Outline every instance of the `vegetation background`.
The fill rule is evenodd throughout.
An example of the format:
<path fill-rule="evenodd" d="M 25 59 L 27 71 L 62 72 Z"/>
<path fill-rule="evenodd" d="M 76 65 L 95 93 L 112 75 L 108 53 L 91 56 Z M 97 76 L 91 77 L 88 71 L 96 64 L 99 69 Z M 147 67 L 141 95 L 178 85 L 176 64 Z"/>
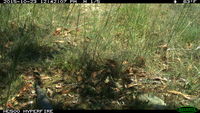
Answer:
<path fill-rule="evenodd" d="M 19 109 L 27 108 L 32 109 L 36 108 L 35 98 L 37 98 L 34 87 L 34 74 L 39 74 L 43 83 L 42 87 L 46 93 L 55 109 L 160 109 L 157 104 L 164 106 L 164 109 L 175 109 L 178 107 L 188 105 L 200 108 L 200 67 L 199 63 L 200 55 L 200 14 L 200 6 L 196 4 L 25 4 L 0 4 L 0 90 L 0 109 L 10 108 Z M 149 101 L 144 101 L 140 99 L 141 95 Z M 155 100 L 158 101 L 155 107 L 148 103 L 156 103 Z"/>

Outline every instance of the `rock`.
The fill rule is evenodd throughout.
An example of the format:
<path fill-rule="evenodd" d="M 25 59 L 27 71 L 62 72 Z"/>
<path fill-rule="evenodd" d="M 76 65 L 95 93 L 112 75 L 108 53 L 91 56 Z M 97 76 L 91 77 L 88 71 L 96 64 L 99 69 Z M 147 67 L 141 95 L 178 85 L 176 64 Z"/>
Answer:
<path fill-rule="evenodd" d="M 159 97 L 149 94 L 142 94 L 138 96 L 137 99 L 139 102 L 144 103 L 148 106 L 147 107 L 146 109 L 150 109 L 161 110 L 168 108 L 167 107 L 166 103 L 161 99 Z"/>

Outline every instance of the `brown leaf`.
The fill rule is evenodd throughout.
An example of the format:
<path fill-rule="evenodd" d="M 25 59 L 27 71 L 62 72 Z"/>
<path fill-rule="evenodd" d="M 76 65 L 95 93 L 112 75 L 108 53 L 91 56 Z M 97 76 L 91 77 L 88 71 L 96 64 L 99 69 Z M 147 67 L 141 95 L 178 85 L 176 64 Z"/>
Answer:
<path fill-rule="evenodd" d="M 62 88 L 62 84 L 60 83 L 59 83 L 54 87 L 57 89 L 61 89 Z"/>
<path fill-rule="evenodd" d="M 93 79 L 95 79 L 97 75 L 97 72 L 92 72 L 91 76 L 92 76 Z"/>
<path fill-rule="evenodd" d="M 26 102 L 22 104 L 21 103 L 21 108 L 23 108 L 31 104 L 33 104 L 33 101 L 28 101 L 30 102 Z"/>
<path fill-rule="evenodd" d="M 78 28 L 75 29 L 77 30 L 75 31 L 80 32 L 80 29 Z"/>
<path fill-rule="evenodd" d="M 139 77 L 147 77 L 147 74 L 143 72 L 144 73 L 140 73 L 136 75 Z"/>
<path fill-rule="evenodd" d="M 56 32 L 61 32 L 62 28 L 56 28 Z"/>
<path fill-rule="evenodd" d="M 74 95 L 68 94 L 69 97 L 74 97 Z"/>
<path fill-rule="evenodd" d="M 130 76 L 135 75 L 133 74 L 135 73 L 131 72 L 127 74 Z"/>
<path fill-rule="evenodd" d="M 175 59 L 179 62 L 182 62 L 181 58 L 177 58 Z"/>
<path fill-rule="evenodd" d="M 34 77 L 32 76 L 23 76 L 23 79 L 26 80 L 34 80 Z"/>
<path fill-rule="evenodd" d="M 53 95 L 53 91 L 49 88 L 47 88 L 47 95 L 51 97 Z"/>
<path fill-rule="evenodd" d="M 128 64 L 128 61 L 123 61 L 122 64 L 124 65 Z"/>
<path fill-rule="evenodd" d="M 64 41 L 62 40 L 57 40 L 53 42 L 57 43 L 64 43 Z"/>
<path fill-rule="evenodd" d="M 52 77 L 46 76 L 41 76 L 41 79 L 44 80 L 50 79 Z"/>
<path fill-rule="evenodd" d="M 191 100 L 191 98 L 192 100 L 191 95 L 184 94 L 181 92 L 173 90 L 169 90 L 166 92 L 171 93 L 177 95 L 181 95 L 182 96 L 186 99 Z"/>
<path fill-rule="evenodd" d="M 118 88 L 114 88 L 113 87 L 114 91 L 119 92 L 121 90 Z"/>
<path fill-rule="evenodd" d="M 15 109 L 14 108 L 14 106 L 10 103 L 9 102 L 6 106 L 9 108 Z"/>
<path fill-rule="evenodd" d="M 83 79 L 81 75 L 78 75 L 77 78 L 78 82 L 82 81 Z"/>
<path fill-rule="evenodd" d="M 14 43 L 10 41 L 8 42 L 3 46 L 6 48 L 10 48 L 10 45 L 11 47 Z"/>
<path fill-rule="evenodd" d="M 162 71 L 168 71 L 169 69 L 169 65 L 168 65 L 164 63 L 162 65 Z"/>
<path fill-rule="evenodd" d="M 165 52 L 168 48 L 168 44 L 162 44 L 164 45 L 160 45 L 159 48 L 162 48 Z"/>
<path fill-rule="evenodd" d="M 62 30 L 62 28 L 56 28 L 56 29 L 53 34 L 55 36 L 60 35 Z"/>
<path fill-rule="evenodd" d="M 98 71 L 92 72 L 92 74 L 91 75 L 94 80 L 97 76 L 98 75 L 100 75 L 104 70 L 103 69 Z"/>
<path fill-rule="evenodd" d="M 130 87 L 138 86 L 140 84 L 131 83 L 127 85 L 127 88 L 132 88 Z"/>
<path fill-rule="evenodd" d="M 191 43 L 187 43 L 186 47 L 187 49 L 191 49 L 193 46 L 193 44 Z"/>
<path fill-rule="evenodd" d="M 28 88 L 26 84 L 23 88 L 21 88 L 20 92 L 24 92 L 28 90 Z"/>
<path fill-rule="evenodd" d="M 71 91 L 69 90 L 62 90 L 61 94 L 62 93 L 63 94 L 67 94 Z"/>

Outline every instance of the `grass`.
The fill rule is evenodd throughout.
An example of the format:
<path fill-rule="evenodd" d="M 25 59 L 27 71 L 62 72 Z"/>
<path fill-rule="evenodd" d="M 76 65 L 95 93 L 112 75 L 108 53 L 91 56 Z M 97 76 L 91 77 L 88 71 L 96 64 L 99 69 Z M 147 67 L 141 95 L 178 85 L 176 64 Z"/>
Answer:
<path fill-rule="evenodd" d="M 55 93 L 57 100 L 53 99 L 51 100 L 55 107 L 61 105 L 63 109 L 137 109 L 132 102 L 135 101 L 129 94 L 123 101 L 125 105 L 115 103 L 118 98 L 123 97 L 122 92 L 137 94 L 139 92 L 146 92 L 150 93 L 154 92 L 153 87 L 155 87 L 156 95 L 163 99 L 169 107 L 174 109 L 187 104 L 200 108 L 199 99 L 196 99 L 196 101 L 184 99 L 181 95 L 175 93 L 171 94 L 165 93 L 169 90 L 173 90 L 199 98 L 200 80 L 199 50 L 195 50 L 199 45 L 199 39 L 200 33 L 198 20 L 199 6 L 195 4 L 179 4 L 175 5 L 165 4 L 153 4 L 149 5 L 145 4 L 96 4 L 88 5 L 44 4 L 46 5 L 32 4 L 25 5 L 23 4 L 8 4 L 6 5 L 0 5 L 0 27 L 0 75 L 2 82 L 2 92 L 0 97 L 3 101 L 0 105 L 4 108 L 8 107 L 9 101 L 17 91 L 20 91 L 23 82 L 20 78 L 20 75 L 27 76 L 31 75 L 32 71 L 37 70 L 41 73 L 44 73 L 52 77 L 59 75 L 60 79 L 67 81 L 71 84 L 76 83 L 81 86 L 70 92 L 73 95 L 79 94 L 80 103 L 75 105 L 69 101 L 59 103 L 59 98 L 66 98 L 56 90 L 52 89 Z M 154 84 L 144 85 L 133 90 L 125 88 L 125 84 L 129 83 L 130 79 L 123 73 L 132 66 L 138 70 L 142 70 L 151 77 L 160 77 L 168 80 L 164 85 L 159 85 L 164 87 L 160 93 L 158 87 Z M 123 84 L 123 88 L 117 93 L 111 88 L 116 88 L 115 83 Z M 53 81 L 47 81 L 44 83 L 54 85 Z M 142 75 L 143 72 L 138 71 L 136 74 Z M 108 84 L 104 82 L 108 79 Z M 93 101 L 88 104 L 88 100 Z M 62 89 L 68 88 L 67 85 Z M 113 102 L 115 104 L 108 106 Z M 97 99 L 96 101 L 89 98 Z M 17 87 L 14 89 L 11 87 Z M 9 13 L 4 13 L 6 11 Z"/>

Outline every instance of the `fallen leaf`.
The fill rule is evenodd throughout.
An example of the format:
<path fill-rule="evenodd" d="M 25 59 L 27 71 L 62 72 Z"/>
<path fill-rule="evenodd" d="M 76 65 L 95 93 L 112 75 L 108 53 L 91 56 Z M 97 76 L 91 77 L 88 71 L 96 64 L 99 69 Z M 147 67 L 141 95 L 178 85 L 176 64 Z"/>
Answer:
<path fill-rule="evenodd" d="M 187 83 L 187 80 L 183 78 L 179 78 L 178 82 L 179 81 L 182 82 Z"/>
<path fill-rule="evenodd" d="M 36 91 L 34 90 L 31 91 L 32 94 L 36 94 Z"/>
<path fill-rule="evenodd" d="M 58 89 L 62 88 L 62 84 L 60 83 L 59 83 L 54 87 Z"/>
<path fill-rule="evenodd" d="M 199 50 L 200 48 L 200 46 L 199 46 L 194 50 Z"/>
<path fill-rule="evenodd" d="M 182 96 L 186 99 L 191 100 L 191 98 L 192 100 L 191 95 L 184 94 L 181 92 L 173 90 L 169 90 L 166 92 L 171 93 L 177 95 L 181 95 Z"/>
<path fill-rule="evenodd" d="M 71 44 L 76 47 L 78 44 L 74 42 Z"/>
<path fill-rule="evenodd" d="M 26 102 L 22 104 L 21 103 L 21 108 L 23 108 L 31 104 L 33 104 L 33 101 L 28 101 L 30 102 Z"/>
<path fill-rule="evenodd" d="M 68 94 L 69 97 L 74 97 L 74 95 Z"/>
<path fill-rule="evenodd" d="M 14 43 L 10 41 L 8 42 L 3 46 L 6 48 L 10 48 L 10 46 L 14 45 L 12 44 Z"/>
<path fill-rule="evenodd" d="M 26 75 L 28 76 L 23 76 L 23 79 L 26 80 L 34 80 L 34 77 L 32 76 Z"/>
<path fill-rule="evenodd" d="M 193 44 L 191 43 L 187 43 L 186 47 L 187 49 L 191 49 L 193 46 Z"/>
<path fill-rule="evenodd" d="M 92 76 L 93 79 L 95 79 L 97 75 L 97 72 L 92 72 L 91 76 Z"/>
<path fill-rule="evenodd" d="M 8 102 L 7 107 L 10 108 L 14 109 L 14 107 L 10 102 L 9 104 Z"/>
<path fill-rule="evenodd" d="M 56 32 L 61 32 L 62 28 L 56 28 Z"/>
<path fill-rule="evenodd" d="M 60 93 L 65 94 L 67 94 L 71 91 L 69 90 L 64 90 Z"/>
<path fill-rule="evenodd" d="M 128 61 L 123 61 L 122 64 L 124 65 L 128 64 Z"/>
<path fill-rule="evenodd" d="M 182 62 L 180 58 L 176 58 L 176 59 L 178 62 Z"/>
<path fill-rule="evenodd" d="M 160 45 L 159 48 L 164 48 L 162 49 L 167 50 L 168 46 L 168 44 L 162 44 L 164 45 Z"/>
<path fill-rule="evenodd" d="M 41 76 L 41 79 L 44 80 L 50 79 L 52 77 L 46 76 Z"/>
<path fill-rule="evenodd" d="M 77 30 L 75 31 L 80 32 L 80 29 L 78 28 L 75 29 Z"/>
<path fill-rule="evenodd" d="M 78 75 L 77 78 L 78 82 L 82 81 L 83 79 L 81 75 Z"/>
<path fill-rule="evenodd" d="M 54 36 L 59 35 L 61 34 L 62 28 L 56 28 L 56 29 L 53 34 Z"/>
<path fill-rule="evenodd" d="M 62 90 L 60 89 L 56 89 L 55 92 L 59 94 L 61 94 Z"/>
<path fill-rule="evenodd" d="M 109 83 L 110 79 L 109 81 L 109 77 L 108 76 L 104 82 L 107 83 Z"/>
<path fill-rule="evenodd" d="M 11 102 L 16 101 L 16 98 L 14 97 L 10 100 Z"/>
<path fill-rule="evenodd" d="M 69 35 L 69 31 L 64 31 L 63 36 L 68 36 Z"/>
<path fill-rule="evenodd" d="M 62 40 L 57 40 L 53 42 L 57 43 L 64 43 L 64 41 Z"/>
<path fill-rule="evenodd" d="M 99 76 L 104 70 L 103 69 L 98 71 L 92 72 L 92 74 L 91 75 L 94 80 L 98 74 Z"/>
<path fill-rule="evenodd" d="M 53 95 L 53 91 L 49 88 L 47 88 L 47 95 L 51 97 Z"/>
<path fill-rule="evenodd" d="M 152 78 L 153 80 L 160 81 L 167 81 L 167 79 L 165 78 L 159 77 L 156 77 Z"/>
<path fill-rule="evenodd" d="M 145 73 L 140 73 L 136 76 L 141 77 L 146 77 L 148 75 Z"/>
<path fill-rule="evenodd" d="M 118 88 L 113 88 L 114 91 L 119 92 L 121 90 Z"/>
<path fill-rule="evenodd" d="M 127 74 L 129 75 L 130 76 L 134 75 L 135 74 L 131 72 Z"/>
<path fill-rule="evenodd" d="M 165 64 L 161 65 L 163 66 L 162 69 L 163 67 L 162 71 L 168 71 L 169 70 L 169 66 Z"/>
<path fill-rule="evenodd" d="M 131 83 L 127 85 L 127 88 L 132 88 L 130 87 L 138 86 L 140 84 Z"/>

